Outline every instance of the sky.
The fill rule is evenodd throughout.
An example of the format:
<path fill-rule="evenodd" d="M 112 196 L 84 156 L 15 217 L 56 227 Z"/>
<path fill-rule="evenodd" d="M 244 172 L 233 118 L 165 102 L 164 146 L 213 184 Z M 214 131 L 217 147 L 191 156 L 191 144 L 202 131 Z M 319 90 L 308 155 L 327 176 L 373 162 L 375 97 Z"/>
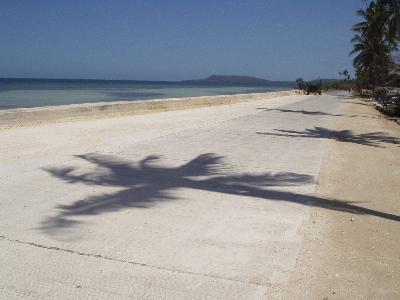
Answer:
<path fill-rule="evenodd" d="M 363 0 L 206 0 L 199 1 L 183 0 L 70 0 L 66 1 L 56 0 L 1 0 L 0 5 L 0 77 L 67 78 L 118 79 L 143 80 L 177 80 L 202 78 L 215 74 L 255 76 L 272 80 L 294 80 L 301 77 L 307 80 L 318 78 L 339 78 L 338 73 L 346 68 L 352 71 L 352 58 L 348 55 L 351 49 L 351 26 L 360 20 L 354 12 L 365 5 Z"/>

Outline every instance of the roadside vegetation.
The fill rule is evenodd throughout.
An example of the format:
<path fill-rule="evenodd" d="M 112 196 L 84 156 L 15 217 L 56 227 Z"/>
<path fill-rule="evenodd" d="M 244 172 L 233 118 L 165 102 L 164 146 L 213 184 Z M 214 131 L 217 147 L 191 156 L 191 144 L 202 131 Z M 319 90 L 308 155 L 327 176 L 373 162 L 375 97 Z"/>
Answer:
<path fill-rule="evenodd" d="M 372 97 L 376 102 L 379 109 L 389 115 L 400 116 L 400 60 L 398 54 L 398 45 L 400 34 L 400 23 L 399 0 L 378 0 L 374 1 L 365 1 L 366 8 L 357 11 L 357 13 L 363 20 L 355 25 L 351 29 L 356 33 L 352 40 L 353 48 L 349 55 L 354 56 L 353 63 L 355 70 L 355 79 L 351 81 L 351 85 L 359 95 L 367 97 Z"/>
<path fill-rule="evenodd" d="M 322 90 L 326 91 L 333 90 L 351 90 L 358 96 L 372 98 L 375 102 L 377 109 L 390 116 L 400 117 L 400 55 L 398 46 L 400 39 L 400 0 L 377 0 L 371 1 L 363 0 L 366 8 L 357 10 L 357 15 L 361 17 L 361 22 L 354 25 L 351 29 L 355 34 L 351 41 L 353 48 L 349 55 L 353 57 L 353 64 L 355 71 L 355 78 L 352 79 L 347 68 L 339 73 L 341 80 L 336 80 L 322 81 Z M 296 80 L 297 86 L 300 90 L 305 90 L 311 84 L 316 83 L 316 81 L 306 83 L 300 78 Z"/>

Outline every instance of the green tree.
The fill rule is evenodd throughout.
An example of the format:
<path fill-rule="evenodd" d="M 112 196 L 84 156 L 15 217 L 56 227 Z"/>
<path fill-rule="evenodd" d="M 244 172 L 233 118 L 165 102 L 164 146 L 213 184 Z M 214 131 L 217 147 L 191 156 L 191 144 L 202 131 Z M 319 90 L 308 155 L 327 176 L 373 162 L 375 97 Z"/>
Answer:
<path fill-rule="evenodd" d="M 390 26 L 391 32 L 393 35 L 397 35 L 397 38 L 400 39 L 400 0 L 377 0 L 377 1 L 386 6 L 389 12 L 389 17 L 388 21 Z M 365 0 L 363 0 L 366 4 L 367 6 L 369 1 Z"/>
<path fill-rule="evenodd" d="M 392 56 L 392 51 L 397 50 L 396 38 L 392 33 L 390 22 L 391 11 L 388 9 L 388 5 L 383 1 L 371 1 L 365 10 L 358 10 L 357 14 L 363 18 L 363 21 L 353 26 L 352 29 L 356 34 L 352 40 L 353 48 L 349 55 L 357 54 L 352 62 L 356 70 L 357 79 L 362 77 L 366 85 L 380 85 L 385 82 L 394 66 L 394 62 Z"/>
<path fill-rule="evenodd" d="M 378 0 L 381 2 L 385 5 L 387 5 L 388 10 L 390 15 L 389 16 L 389 22 L 391 34 L 397 37 L 397 39 L 400 39 L 400 1 L 398 0 Z"/>
<path fill-rule="evenodd" d="M 305 87 L 305 83 L 303 79 L 302 78 L 298 78 L 297 80 L 296 78 L 296 83 L 298 87 L 299 90 L 303 90 Z"/>
<path fill-rule="evenodd" d="M 345 81 L 350 79 L 349 71 L 347 69 L 343 70 L 345 71 L 339 72 L 339 75 L 344 76 L 344 79 Z"/>

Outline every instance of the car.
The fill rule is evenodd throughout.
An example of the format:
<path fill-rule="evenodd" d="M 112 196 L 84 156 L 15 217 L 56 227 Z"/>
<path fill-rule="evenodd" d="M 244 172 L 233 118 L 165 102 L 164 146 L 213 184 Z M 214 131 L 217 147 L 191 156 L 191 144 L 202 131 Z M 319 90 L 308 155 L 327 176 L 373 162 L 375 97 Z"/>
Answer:
<path fill-rule="evenodd" d="M 317 92 L 320 96 L 321 94 L 321 86 L 317 84 L 309 84 L 306 89 L 306 91 L 305 91 L 308 96 L 310 93 L 317 94 Z"/>

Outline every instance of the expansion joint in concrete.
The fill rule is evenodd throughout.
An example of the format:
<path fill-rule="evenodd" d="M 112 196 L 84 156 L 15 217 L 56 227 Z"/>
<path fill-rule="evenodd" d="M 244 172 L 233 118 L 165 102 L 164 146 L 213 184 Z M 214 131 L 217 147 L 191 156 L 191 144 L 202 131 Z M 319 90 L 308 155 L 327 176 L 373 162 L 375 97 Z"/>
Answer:
<path fill-rule="evenodd" d="M 17 239 L 12 239 L 6 236 L 0 235 L 0 240 L 3 240 L 12 243 L 30 246 L 47 250 L 56 251 L 82 256 L 111 261 L 119 263 L 124 263 L 137 266 L 155 269 L 177 273 L 211 278 L 214 279 L 235 282 L 250 285 L 269 287 L 272 285 L 268 284 L 263 284 L 256 282 L 237 280 L 239 279 L 230 278 L 209 274 L 205 274 L 193 272 L 154 265 L 121 259 L 111 257 L 93 253 L 88 253 L 74 250 L 70 249 L 66 249 L 54 246 L 48 246 L 32 242 L 19 240 Z"/>

